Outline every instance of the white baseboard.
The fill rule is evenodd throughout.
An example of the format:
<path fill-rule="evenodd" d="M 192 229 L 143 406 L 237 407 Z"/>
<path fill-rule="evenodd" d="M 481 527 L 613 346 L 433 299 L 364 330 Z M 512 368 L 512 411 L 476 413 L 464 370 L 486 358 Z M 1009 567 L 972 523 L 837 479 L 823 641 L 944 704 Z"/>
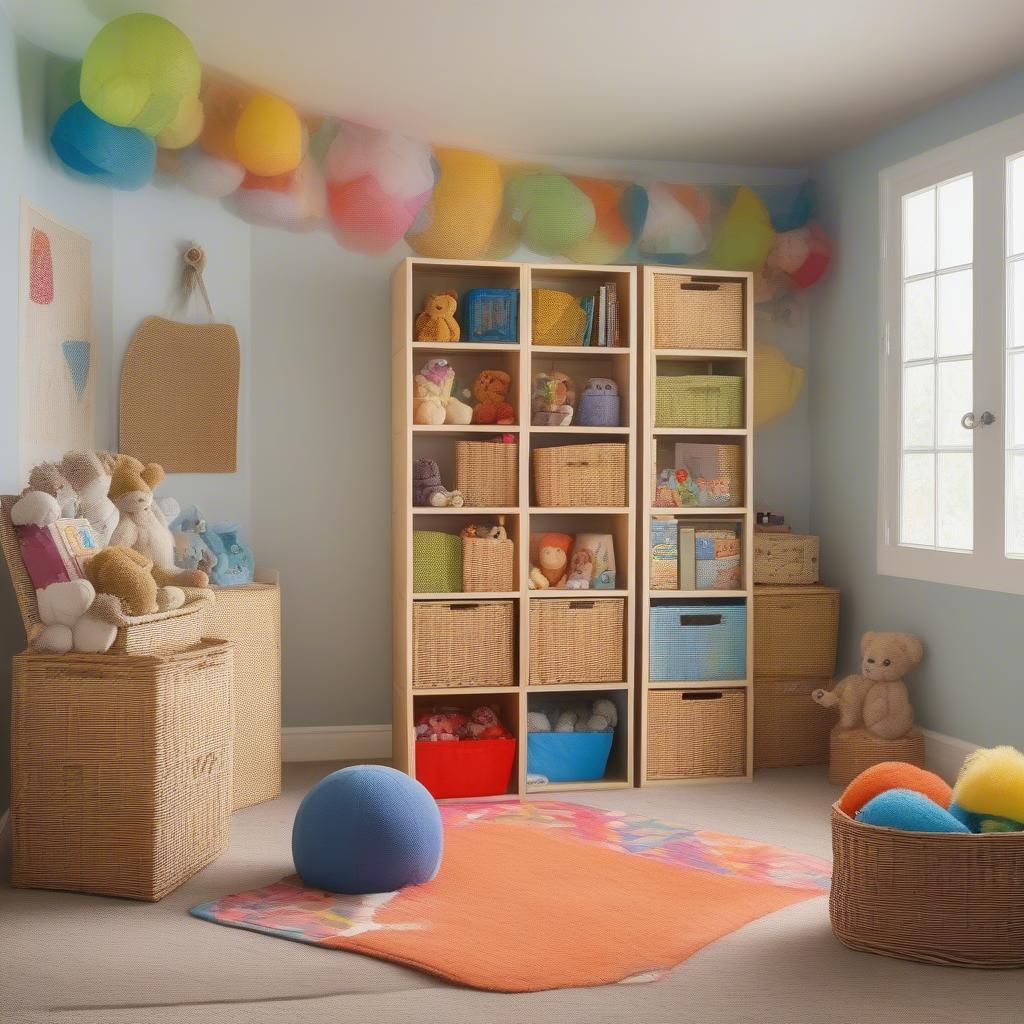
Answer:
<path fill-rule="evenodd" d="M 282 728 L 282 757 L 284 762 L 334 761 L 341 760 L 389 760 L 392 753 L 391 725 L 360 725 L 358 726 L 288 727 Z"/>
<path fill-rule="evenodd" d="M 925 741 L 925 758 L 928 769 L 934 772 L 952 784 L 956 780 L 962 764 L 967 755 L 978 749 L 978 745 L 926 729 L 922 729 Z"/>

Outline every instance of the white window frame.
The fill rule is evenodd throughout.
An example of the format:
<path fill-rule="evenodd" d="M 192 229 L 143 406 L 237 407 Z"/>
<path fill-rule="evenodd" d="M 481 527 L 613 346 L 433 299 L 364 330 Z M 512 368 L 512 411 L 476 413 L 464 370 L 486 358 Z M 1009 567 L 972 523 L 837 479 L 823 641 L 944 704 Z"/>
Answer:
<path fill-rule="evenodd" d="M 964 137 L 880 172 L 881 264 L 881 324 L 878 471 L 877 568 L 878 574 L 1015 594 L 1024 594 L 1024 559 L 1006 557 L 1006 470 L 1007 422 L 1006 375 L 1008 190 L 1006 170 L 1009 158 L 1024 153 L 1024 115 Z M 973 227 L 973 410 L 978 415 L 987 410 L 996 414 L 995 424 L 974 430 L 974 549 L 968 552 L 899 544 L 902 431 L 902 197 L 965 174 L 973 175 L 974 214 Z"/>

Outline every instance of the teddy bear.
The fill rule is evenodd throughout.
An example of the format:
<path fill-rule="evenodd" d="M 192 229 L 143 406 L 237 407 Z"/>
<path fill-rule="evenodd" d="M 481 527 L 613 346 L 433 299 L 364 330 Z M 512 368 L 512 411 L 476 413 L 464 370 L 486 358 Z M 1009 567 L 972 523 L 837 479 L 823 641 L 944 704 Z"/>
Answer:
<path fill-rule="evenodd" d="M 457 295 L 453 290 L 429 295 L 424 300 L 422 311 L 418 314 L 414 326 L 414 340 L 418 342 L 458 342 L 460 338 L 460 328 L 455 316 L 457 305 Z"/>
<path fill-rule="evenodd" d="M 449 491 L 443 486 L 438 465 L 434 460 L 423 458 L 415 460 L 413 474 L 413 504 L 418 507 L 462 507 L 465 499 L 459 490 Z"/>
<path fill-rule="evenodd" d="M 570 535 L 558 533 L 546 533 L 541 535 L 537 551 L 538 566 L 531 565 L 528 584 L 529 589 L 545 589 L 562 586 L 566 579 L 566 570 L 572 539 Z"/>
<path fill-rule="evenodd" d="M 111 647 L 116 637 L 117 628 L 100 611 L 105 608 L 108 616 L 111 607 L 105 604 L 110 600 L 109 595 L 98 595 L 92 583 L 85 579 L 72 579 L 53 583 L 36 591 L 37 610 L 44 627 L 32 640 L 32 649 L 62 654 L 74 650 L 79 652 L 104 653 Z"/>
<path fill-rule="evenodd" d="M 812 699 L 823 707 L 838 707 L 840 715 L 836 728 L 842 730 L 865 727 L 880 739 L 895 740 L 906 736 L 913 727 L 913 709 L 902 677 L 921 663 L 924 648 L 918 637 L 903 633 L 866 632 L 861 639 L 862 674 L 847 676 L 830 691 L 819 689 L 812 692 Z"/>
<path fill-rule="evenodd" d="M 413 388 L 413 422 L 417 424 L 430 425 L 440 425 L 444 423 L 455 375 L 445 359 L 430 359 L 414 377 Z"/>
<path fill-rule="evenodd" d="M 174 584 L 178 586 L 206 587 L 209 581 L 206 573 L 199 570 L 179 570 L 175 564 L 173 536 L 163 516 L 154 511 L 152 490 L 164 477 L 163 468 L 154 463 L 144 466 L 131 456 L 119 456 L 112 478 L 109 494 L 121 515 L 110 539 L 110 545 L 133 548 L 151 562 L 154 580 L 159 587 Z"/>
<path fill-rule="evenodd" d="M 152 560 L 130 547 L 114 545 L 103 549 L 87 561 L 84 568 L 87 578 L 99 595 L 111 595 L 117 599 L 123 614 L 132 617 L 142 616 L 181 607 L 185 602 L 185 593 L 178 587 L 157 585 Z"/>
<path fill-rule="evenodd" d="M 111 474 L 95 452 L 87 450 L 76 450 L 65 453 L 60 464 L 61 472 L 78 495 L 80 515 L 89 521 L 99 545 L 103 547 L 107 545 L 119 520 L 120 512 L 108 496 L 111 479 Z"/>
<path fill-rule="evenodd" d="M 484 370 L 477 375 L 472 390 L 473 396 L 478 404 L 473 408 L 473 424 L 496 425 L 509 425 L 515 423 L 515 412 L 506 399 L 511 383 L 511 376 L 503 370 Z"/>

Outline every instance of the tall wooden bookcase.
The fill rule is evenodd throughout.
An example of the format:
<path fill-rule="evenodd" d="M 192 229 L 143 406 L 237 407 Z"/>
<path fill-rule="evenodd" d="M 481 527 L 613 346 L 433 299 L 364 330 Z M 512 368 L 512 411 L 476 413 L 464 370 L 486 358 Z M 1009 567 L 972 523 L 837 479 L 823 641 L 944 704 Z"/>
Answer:
<path fill-rule="evenodd" d="M 393 764 L 415 774 L 414 720 L 418 709 L 436 705 L 498 704 L 506 725 L 518 738 L 516 765 L 508 791 L 515 794 L 626 787 L 634 782 L 636 575 L 636 475 L 638 464 L 638 397 L 637 271 L 635 267 L 482 262 L 409 258 L 397 265 L 392 277 L 392 314 Z M 413 614 L 415 601 L 464 599 L 477 601 L 512 600 L 516 613 L 514 686 L 416 689 L 413 677 Z M 530 686 L 530 615 L 537 602 L 587 597 L 618 597 L 625 600 L 622 679 L 612 682 Z M 584 695 L 614 699 L 620 719 L 604 779 L 592 782 L 557 783 L 527 790 L 526 711 L 557 696 L 576 702 Z M 413 530 L 436 530 L 457 533 L 465 523 L 491 520 L 502 514 L 517 550 L 514 591 L 461 594 L 413 593 Z M 436 459 L 447 487 L 454 487 L 454 441 L 461 439 L 486 439 L 505 432 L 515 434 L 519 445 L 518 502 L 503 508 L 426 508 L 413 506 L 412 467 L 416 457 Z M 627 504 L 621 507 L 551 508 L 534 504 L 530 453 L 541 446 L 622 441 L 627 447 Z M 446 358 L 466 385 L 483 369 L 503 369 L 513 377 L 510 400 L 517 410 L 516 426 L 421 426 L 412 423 L 412 385 L 414 374 L 430 357 Z M 519 288 L 518 343 L 414 343 L 414 322 L 426 295 L 453 289 L 459 296 L 476 287 Z M 547 532 L 604 532 L 614 537 L 617 566 L 616 591 L 529 590 L 529 536 Z M 593 294 L 606 282 L 615 282 L 620 310 L 619 347 L 538 346 L 531 339 L 531 289 L 552 288 L 581 296 Z M 570 374 L 580 390 L 589 376 L 615 379 L 621 396 L 621 425 L 616 427 L 532 426 L 530 411 L 532 374 L 555 369 Z"/>
<path fill-rule="evenodd" d="M 642 284 L 641 459 L 639 473 L 640 524 L 638 545 L 639 579 L 637 720 L 638 774 L 639 785 L 723 780 L 712 771 L 699 772 L 695 778 L 666 780 L 648 778 L 652 731 L 659 727 L 650 716 L 652 694 L 658 691 L 689 692 L 700 690 L 745 698 L 740 735 L 732 738 L 745 752 L 741 772 L 730 772 L 729 777 L 751 780 L 753 765 L 753 529 L 754 525 L 753 482 L 753 379 L 754 367 L 752 274 L 739 272 L 644 266 Z M 741 603 L 746 607 L 746 672 L 742 678 L 710 681 L 677 680 L 652 682 L 650 669 L 651 607 L 657 603 L 688 602 L 705 604 L 718 602 Z M 741 550 L 741 588 L 737 590 L 654 590 L 651 585 L 651 523 L 656 517 L 674 516 L 681 525 L 738 526 Z M 743 344 L 741 349 L 701 349 L 659 348 L 655 346 L 655 283 L 660 276 L 694 281 L 708 288 L 721 281 L 741 281 L 743 288 Z M 669 445 L 678 441 L 740 444 L 743 456 L 743 504 L 727 507 L 654 508 L 655 467 L 660 445 Z M 718 373 L 743 376 L 743 426 L 730 429 L 655 426 L 655 382 L 659 373 L 685 372 L 704 373 L 711 367 Z"/>

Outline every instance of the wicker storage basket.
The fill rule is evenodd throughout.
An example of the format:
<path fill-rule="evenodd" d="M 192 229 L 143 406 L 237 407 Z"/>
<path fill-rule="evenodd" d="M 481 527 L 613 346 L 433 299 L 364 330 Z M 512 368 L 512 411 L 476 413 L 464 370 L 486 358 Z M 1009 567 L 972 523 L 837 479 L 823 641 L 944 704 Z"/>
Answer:
<path fill-rule="evenodd" d="M 187 599 L 185 606 L 174 610 L 137 617 L 118 615 L 114 623 L 117 627 L 117 634 L 109 653 L 125 655 L 151 655 L 174 652 L 196 646 L 203 636 L 215 598 L 211 590 L 184 587 Z M 23 562 L 19 542 L 10 518 L 10 508 L 18 500 L 18 496 L 3 496 L 0 500 L 0 540 L 10 573 L 30 646 L 44 627 L 39 617 L 34 587 Z"/>
<path fill-rule="evenodd" d="M 742 282 L 727 280 L 714 281 L 704 280 L 697 281 L 686 275 L 660 273 L 655 275 L 653 303 L 654 317 L 654 347 L 674 349 L 742 349 L 744 344 L 744 299 Z"/>
<path fill-rule="evenodd" d="M 835 674 L 839 607 L 839 591 L 829 587 L 757 587 L 754 596 L 754 677 L 795 678 L 830 678 Z"/>
<path fill-rule="evenodd" d="M 158 901 L 217 857 L 228 843 L 232 804 L 232 648 L 227 642 L 209 640 L 188 651 L 153 657 L 27 653 L 14 657 L 12 701 L 12 883 L 17 886 L 68 890 Z"/>
<path fill-rule="evenodd" d="M 864 729 L 853 729 L 845 730 L 833 729 L 830 735 L 829 780 L 832 785 L 846 786 L 860 773 L 873 765 L 889 761 L 900 761 L 923 767 L 925 762 L 925 752 L 923 734 L 915 728 L 905 737 L 895 740 L 885 740 Z"/>
<path fill-rule="evenodd" d="M 252 584 L 215 588 L 217 598 L 209 626 L 209 635 L 234 643 L 234 698 L 233 807 L 239 809 L 271 799 L 281 792 L 281 664 L 280 591 L 277 571 L 257 569 Z"/>
<path fill-rule="evenodd" d="M 518 444 L 500 444 L 495 442 L 462 440 L 455 443 L 455 488 L 462 493 L 466 507 L 511 507 L 517 505 Z"/>
<path fill-rule="evenodd" d="M 747 609 L 743 603 L 710 603 L 674 602 L 654 604 L 650 610 L 649 660 L 651 681 L 659 682 L 692 681 L 735 681 L 746 679 Z"/>
<path fill-rule="evenodd" d="M 833 805 L 832 816 L 833 876 L 829 907 L 833 930 L 839 941 L 856 950 L 936 964 L 981 968 L 1024 968 L 1024 903 L 1021 899 L 1021 880 L 1024 875 L 1024 832 L 977 835 L 910 832 L 872 826 L 852 819 Z"/>
<path fill-rule="evenodd" d="M 477 602 L 461 601 L 457 602 L 431 601 L 414 602 L 413 611 L 413 687 L 419 689 L 471 686 L 515 686 L 514 630 L 516 621 L 512 601 L 497 600 Z"/>
<path fill-rule="evenodd" d="M 715 487 L 700 491 L 696 496 L 696 505 L 701 506 L 742 506 L 744 490 L 743 448 L 737 444 L 717 444 L 702 442 L 675 442 L 671 469 L 686 469 L 690 478 L 695 479 L 702 477 L 715 483 Z M 653 468 L 652 492 L 657 500 L 659 469 L 657 463 Z"/>
<path fill-rule="evenodd" d="M 811 699 L 811 693 L 818 688 L 828 689 L 829 679 L 788 679 L 756 678 L 754 682 L 754 768 L 767 768 L 825 764 L 829 761 L 830 733 L 836 719 L 835 712 L 820 706 Z"/>
<path fill-rule="evenodd" d="M 558 599 L 532 600 L 530 610 L 530 683 L 540 685 L 571 683 L 617 682 L 624 679 L 623 651 L 624 647 L 624 600 L 615 598 L 595 599 Z"/>
<path fill-rule="evenodd" d="M 658 375 L 655 384 L 655 426 L 659 428 L 687 427 L 694 428 L 738 428 L 743 426 L 743 377 L 715 374 L 698 375 Z"/>
<path fill-rule="evenodd" d="M 463 591 L 468 592 L 497 592 L 514 590 L 514 542 L 510 539 L 476 538 L 464 537 L 462 541 L 462 559 Z"/>
<path fill-rule="evenodd" d="M 627 446 L 619 443 L 560 446 L 535 449 L 532 454 L 536 502 L 539 507 L 614 507 L 627 505 Z"/>
<path fill-rule="evenodd" d="M 819 538 L 813 535 L 755 532 L 753 574 L 755 584 L 808 585 L 817 583 L 819 579 Z"/>
<path fill-rule="evenodd" d="M 745 689 L 716 690 L 658 689 L 648 693 L 647 777 L 651 780 L 664 780 L 715 777 L 745 776 L 747 736 Z"/>

